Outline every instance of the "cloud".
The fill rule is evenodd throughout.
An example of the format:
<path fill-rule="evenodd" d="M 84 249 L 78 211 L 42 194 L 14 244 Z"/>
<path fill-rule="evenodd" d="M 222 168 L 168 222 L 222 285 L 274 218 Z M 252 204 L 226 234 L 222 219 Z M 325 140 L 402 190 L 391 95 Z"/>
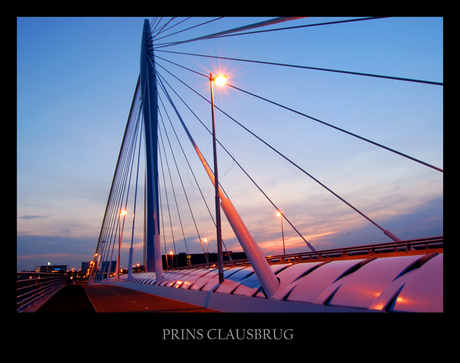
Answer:
<path fill-rule="evenodd" d="M 18 234 L 16 243 L 17 265 L 17 270 L 32 270 L 34 266 L 46 264 L 48 262 L 55 264 L 65 264 L 71 267 L 79 267 L 82 261 L 88 261 L 92 259 L 96 245 L 97 237 L 67 237 L 55 236 L 25 235 Z"/>
<path fill-rule="evenodd" d="M 99 230 L 82 223 L 72 224 L 71 234 L 64 232 L 70 222 L 47 226 L 47 235 L 17 232 L 17 269 L 31 269 L 36 265 L 45 264 L 49 261 L 58 264 L 68 264 L 72 267 L 78 267 L 82 261 L 88 261 L 92 259 L 96 247 Z M 293 208 L 289 210 L 289 217 L 300 232 L 317 250 L 386 242 L 391 241 L 379 229 L 352 211 L 333 209 L 327 203 L 323 211 L 319 208 L 313 211 L 303 212 L 301 208 Z M 400 213 L 385 213 L 379 210 L 371 211 L 372 216 L 384 227 L 403 240 L 443 235 L 443 198 L 440 197 L 412 208 L 401 208 Z M 266 212 L 243 208 L 243 219 L 254 238 L 265 255 L 278 254 L 282 253 L 282 240 L 280 220 L 271 209 Z M 309 251 L 307 245 L 288 224 L 283 223 L 286 253 Z M 223 238 L 228 249 L 234 251 L 242 250 L 230 226 L 223 217 Z M 203 253 L 194 229 L 191 226 L 189 231 L 185 230 L 189 253 Z M 215 230 L 211 225 L 200 225 L 200 236 L 209 240 L 209 252 L 216 251 Z M 134 240 L 134 261 L 142 263 L 143 242 L 141 233 L 136 232 Z M 130 230 L 126 227 L 122 245 L 122 265 L 127 265 L 131 236 Z M 177 253 L 185 252 L 185 247 L 179 226 L 175 226 L 174 230 Z M 164 231 L 168 250 L 174 250 L 169 228 Z M 162 253 L 164 253 L 163 236 L 162 238 Z M 21 219 L 28 216 L 22 214 Z"/>
<path fill-rule="evenodd" d="M 32 259 L 38 258 L 51 259 L 57 259 L 64 258 L 75 257 L 75 255 L 73 255 L 66 253 L 52 253 L 48 254 L 41 254 L 27 255 L 17 256 L 17 260 Z"/>
<path fill-rule="evenodd" d="M 49 218 L 53 216 L 54 215 L 46 215 L 42 216 L 40 215 L 25 215 L 21 216 L 18 216 L 18 218 L 25 220 L 36 219 L 40 219 Z"/>
<path fill-rule="evenodd" d="M 317 250 L 376 243 L 390 242 L 389 238 L 379 229 L 352 211 L 336 209 L 329 209 L 330 213 L 323 212 L 317 208 L 314 213 L 304 213 L 300 210 L 292 209 L 289 216 L 295 226 L 303 235 Z M 443 198 L 441 197 L 413 206 L 404 206 L 399 212 L 392 209 L 391 213 L 378 209 L 370 213 L 377 222 L 403 240 L 443 235 Z M 282 253 L 282 242 L 281 227 L 278 222 L 274 224 L 252 229 L 250 224 L 248 227 L 261 248 L 266 255 Z M 284 222 L 284 238 L 287 253 L 305 251 L 309 250 L 305 243 L 292 229 L 288 224 Z"/>

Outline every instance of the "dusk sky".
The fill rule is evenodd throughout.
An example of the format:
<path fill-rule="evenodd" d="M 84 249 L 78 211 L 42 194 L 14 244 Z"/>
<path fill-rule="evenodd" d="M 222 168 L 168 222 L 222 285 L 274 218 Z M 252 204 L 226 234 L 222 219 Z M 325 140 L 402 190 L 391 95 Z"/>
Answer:
<path fill-rule="evenodd" d="M 141 39 L 144 17 L 136 18 L 17 18 L 17 270 L 30 270 L 41 264 L 65 264 L 78 269 L 82 261 L 92 261 L 139 72 Z M 174 54 L 159 50 L 222 56 L 377 74 L 439 82 L 443 83 L 443 18 L 387 18 L 206 40 L 161 48 L 159 43 L 185 40 L 262 21 L 271 18 L 226 18 L 156 41 L 157 70 L 209 128 L 211 124 L 210 106 L 161 67 L 166 69 L 209 99 L 209 79 L 159 58 L 163 58 L 205 74 L 225 73 L 230 84 L 360 135 L 443 169 L 443 86 L 435 85 Z M 215 104 L 401 240 L 443 235 L 443 173 L 409 160 L 229 87 L 215 90 Z M 391 241 L 381 231 L 222 114 L 216 110 L 217 137 L 316 250 Z M 225 153 L 218 149 L 220 182 L 265 255 L 282 253 L 280 220 L 273 207 Z M 202 237 L 209 239 L 209 252 L 216 250 L 214 228 L 179 150 L 176 156 Z M 213 212 L 213 188 L 170 106 L 165 106 Z M 167 89 L 208 162 L 212 164 L 212 138 L 181 101 Z M 202 252 L 180 188 L 176 189 L 190 254 Z M 286 252 L 309 251 L 308 247 L 284 221 Z M 350 18 L 304 18 L 259 29 L 270 29 L 335 21 Z M 242 251 L 225 218 L 222 234 L 229 250 Z M 191 18 L 163 33 L 158 38 L 204 22 L 213 18 Z M 142 233 L 140 219 L 136 226 L 134 263 L 142 261 Z M 171 209 L 177 252 L 186 252 L 175 212 Z M 122 265 L 127 266 L 128 237 L 122 247 Z M 165 231 L 166 251 L 172 250 L 172 237 Z M 168 27 L 184 19 L 172 20 Z"/>

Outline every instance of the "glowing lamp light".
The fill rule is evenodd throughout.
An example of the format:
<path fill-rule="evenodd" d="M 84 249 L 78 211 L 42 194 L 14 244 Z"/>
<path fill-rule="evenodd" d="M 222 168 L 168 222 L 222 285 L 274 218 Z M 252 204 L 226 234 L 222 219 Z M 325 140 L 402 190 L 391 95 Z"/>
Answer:
<path fill-rule="evenodd" d="M 126 210 L 122 210 L 120 213 L 120 215 L 125 215 L 127 213 Z"/>
<path fill-rule="evenodd" d="M 214 79 L 215 84 L 219 85 L 217 86 L 222 86 L 226 84 L 227 82 L 227 76 L 225 75 L 216 75 Z"/>
<path fill-rule="evenodd" d="M 281 217 L 282 215 L 280 211 L 277 211 L 276 216 Z"/>

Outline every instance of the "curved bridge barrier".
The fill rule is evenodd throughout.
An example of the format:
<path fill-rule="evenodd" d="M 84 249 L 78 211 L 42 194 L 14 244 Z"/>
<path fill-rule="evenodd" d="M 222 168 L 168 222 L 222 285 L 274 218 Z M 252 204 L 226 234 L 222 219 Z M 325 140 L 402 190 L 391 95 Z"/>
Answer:
<path fill-rule="evenodd" d="M 58 291 L 65 286 L 69 284 L 69 280 L 67 274 L 49 273 L 25 272 L 17 272 L 17 312 L 34 312 L 54 295 Z"/>
<path fill-rule="evenodd" d="M 247 265 L 227 267 L 224 271 L 225 282 L 219 283 L 216 268 L 201 268 L 164 271 L 164 278 L 158 282 L 154 273 L 138 273 L 129 278 L 125 275 L 119 280 L 113 279 L 103 282 L 201 306 L 223 312 L 443 312 L 443 253 L 434 253 L 380 258 L 366 256 L 354 259 L 280 263 L 269 266 L 280 281 L 278 292 L 271 298 L 267 298 L 253 268 Z"/>

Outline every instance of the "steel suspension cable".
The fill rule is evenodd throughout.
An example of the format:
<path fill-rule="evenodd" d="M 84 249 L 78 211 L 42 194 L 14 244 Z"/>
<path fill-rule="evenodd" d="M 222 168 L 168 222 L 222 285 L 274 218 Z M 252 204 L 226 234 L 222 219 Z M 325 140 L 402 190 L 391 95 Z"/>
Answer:
<path fill-rule="evenodd" d="M 118 185 L 114 200 L 112 204 L 111 221 L 109 225 L 107 243 L 108 241 L 107 258 L 110 249 L 111 249 L 108 269 L 109 269 L 109 277 L 112 267 L 111 263 L 113 256 L 113 254 L 117 240 L 117 233 L 119 237 L 118 254 L 119 257 L 120 251 L 121 236 L 124 228 L 125 218 L 123 218 L 123 228 L 121 225 L 120 211 L 125 210 L 128 202 L 130 184 L 134 154 L 133 150 L 136 142 L 138 125 L 140 117 L 140 109 L 139 107 L 136 118 L 130 119 L 129 126 L 129 132 L 128 137 L 123 144 L 123 151 L 121 167 L 117 172 L 116 180 Z M 121 260 L 117 257 L 117 261 Z"/>
<path fill-rule="evenodd" d="M 154 40 L 157 35 L 161 34 L 166 26 L 177 17 L 170 17 L 172 18 L 168 21 L 159 29 L 158 30 L 154 35 L 152 31 L 152 40 Z"/>
<path fill-rule="evenodd" d="M 160 49 L 157 51 L 161 52 L 193 56 L 198 57 L 202 57 L 216 59 L 229 60 L 243 62 L 277 66 L 294 68 L 312 70 L 328 72 L 370 77 L 409 82 L 419 83 L 433 85 L 443 86 L 443 82 L 439 82 L 424 80 L 401 77 L 390 76 L 377 74 L 358 72 L 325 68 L 307 66 L 265 61 L 247 59 L 228 57 L 191 53 L 183 52 L 162 50 Z"/>
<path fill-rule="evenodd" d="M 287 21 L 298 19 L 303 17 L 280 17 L 272 19 L 240 27 L 234 28 L 219 32 L 203 36 L 202 36 L 187 40 L 174 42 L 163 44 L 156 45 L 156 48 L 167 47 L 169 46 L 182 44 L 196 41 L 201 40 L 210 39 L 223 36 L 230 34 L 239 32 L 250 29 L 272 25 Z"/>
<path fill-rule="evenodd" d="M 188 247 L 187 242 L 184 231 L 181 214 L 180 211 L 174 186 L 168 160 L 164 143 L 164 139 L 160 127 L 159 130 L 160 140 L 163 148 L 165 160 L 168 172 L 170 182 L 174 199 L 178 216 L 179 221 L 181 228 L 183 238 L 187 253 L 188 255 Z M 161 121 L 162 121 L 163 125 L 164 125 L 163 119 L 161 113 L 159 113 Z M 175 159 L 174 155 L 172 159 Z M 168 139 L 169 141 L 169 136 Z"/>
<path fill-rule="evenodd" d="M 176 169 L 186 200 L 188 204 L 189 208 L 191 208 L 190 205 L 188 198 L 187 193 L 184 186 L 181 174 L 179 170 L 173 148 L 172 147 L 166 127 L 163 118 L 160 113 L 161 124 L 162 123 L 165 134 L 171 153 Z M 177 201 L 176 196 L 176 194 L 173 186 L 173 194 L 175 199 L 176 207 L 178 211 L 178 214 L 182 232 L 186 248 L 187 253 L 188 255 L 188 247 L 183 227 L 182 220 Z M 168 118 L 170 116 L 166 114 Z M 171 186 L 172 184 L 172 178 L 171 180 Z M 169 169 L 169 164 L 168 166 L 168 171 Z M 161 102 L 163 101 L 160 98 Z M 164 159 L 167 161 L 167 158 Z M 165 154 L 166 156 L 166 152 L 165 150 Z M 165 111 L 166 113 L 166 108 Z M 162 142 L 163 144 L 163 139 Z"/>
<path fill-rule="evenodd" d="M 139 112 L 135 125 L 133 137 L 130 147 L 129 151 L 129 160 L 128 158 L 129 166 L 129 178 L 125 184 L 124 188 L 126 192 L 126 196 L 123 208 L 120 212 L 120 216 L 123 210 L 123 223 L 120 227 L 120 235 L 118 251 L 118 256 L 117 260 L 118 266 L 116 273 L 118 276 L 121 265 L 121 257 L 120 255 L 121 251 L 122 237 L 124 229 L 126 217 L 126 212 L 128 204 L 131 187 L 132 174 L 134 167 L 134 162 L 136 154 L 136 146 L 138 135 L 140 136 L 138 131 L 141 123 L 139 120 L 141 119 L 140 115 L 141 113 Z M 134 236 L 134 227 L 132 231 L 132 236 Z M 137 192 L 137 184 L 136 186 L 136 194 Z M 121 223 L 121 219 L 120 217 L 119 223 Z M 137 183 L 137 177 L 136 180 Z"/>
<path fill-rule="evenodd" d="M 201 195 L 203 201 L 206 207 L 214 225 L 216 225 L 216 223 L 206 200 L 199 184 L 192 167 L 180 142 L 179 142 L 182 152 L 194 179 L 194 180 Z M 160 83 L 160 85 L 164 91 L 164 87 L 165 86 Z M 169 99 L 167 92 L 165 92 L 167 98 Z M 164 80 L 164 78 L 158 73 L 160 77 Z M 178 137 L 175 131 L 174 131 L 176 135 L 176 139 Z"/>
<path fill-rule="evenodd" d="M 160 40 L 158 39 L 162 39 L 175 33 L 158 38 L 157 39 L 156 37 L 160 34 L 166 32 L 182 23 L 190 19 L 192 17 L 188 17 L 184 19 L 175 24 L 170 26 L 169 28 L 165 29 L 161 32 L 156 34 L 154 38 L 152 39 Z"/>
<path fill-rule="evenodd" d="M 224 18 L 222 17 L 218 17 L 218 18 L 207 21 L 190 27 L 176 32 L 156 39 L 157 41 L 176 34 L 187 31 L 188 30 L 193 29 L 198 27 L 215 21 Z M 188 18 L 183 21 L 190 19 Z"/>
<path fill-rule="evenodd" d="M 262 33 L 279 31 L 296 29 L 314 27 L 318 26 L 331 25 L 347 23 L 363 21 L 380 19 L 387 18 L 385 17 L 365 17 L 367 18 L 362 18 L 345 20 L 328 22 L 311 24 L 295 26 L 281 28 L 271 29 L 267 29 L 235 34 L 224 34 L 212 37 L 215 38 L 230 37 L 247 35 L 254 34 Z"/>
<path fill-rule="evenodd" d="M 184 150 L 177 134 L 174 127 L 171 122 L 171 126 L 173 130 L 180 147 L 187 164 L 192 175 L 199 192 L 211 219 L 213 223 L 216 227 L 216 223 L 213 216 L 205 197 L 200 186 L 186 154 Z M 160 85 L 166 96 L 170 102 L 171 103 L 170 98 L 166 91 L 164 87 L 165 86 L 161 84 L 161 78 L 160 80 Z M 224 240 L 222 240 L 224 246 L 227 252 L 227 249 Z M 208 256 L 205 254 L 206 259 L 207 263 L 209 263 Z M 202 244 L 203 253 L 204 252 L 204 248 Z M 163 78 L 159 73 L 158 73 L 160 77 Z M 174 109 L 174 104 L 170 104 L 173 106 Z M 201 244 L 201 240 L 200 238 L 200 242 Z M 230 254 L 229 257 L 231 259 Z"/>
<path fill-rule="evenodd" d="M 362 18 L 345 20 L 328 22 L 295 26 L 289 27 L 280 28 L 272 29 L 268 29 L 253 31 L 242 33 L 235 33 L 228 31 L 221 32 L 187 40 L 183 41 L 164 43 L 156 45 L 156 49 L 172 46 L 178 45 L 199 40 L 214 39 L 223 37 L 227 37 L 247 35 L 260 33 L 280 31 L 312 27 L 347 23 L 363 21 L 381 19 L 386 17 L 365 17 L 367 18 Z M 289 20 L 294 20 L 292 19 L 286 19 Z"/>
<path fill-rule="evenodd" d="M 175 242 L 175 238 L 172 223 L 172 219 L 170 209 L 169 199 L 167 190 L 166 185 L 165 174 L 163 165 L 163 161 L 162 156 L 161 149 L 159 146 L 158 151 L 160 156 L 159 159 L 161 167 L 163 182 L 165 192 L 166 202 L 168 213 L 170 225 L 170 230 L 172 238 L 174 250 L 174 254 L 177 255 L 176 245 Z"/>
<path fill-rule="evenodd" d="M 135 147 L 141 115 L 141 106 L 142 101 L 139 92 L 132 106 L 132 110 L 136 110 L 135 114 L 131 113 L 127 127 L 127 133 L 122 143 L 122 152 L 120 158 L 120 163 L 117 164 L 115 175 L 115 183 L 116 187 L 110 198 L 110 217 L 104 240 L 106 241 L 105 255 L 105 259 L 107 259 L 109 272 L 113 269 L 111 263 L 114 249 L 118 234 L 121 237 L 122 228 L 120 222 L 120 211 L 126 208 L 128 202 L 130 183 L 136 147 Z M 122 222 L 124 226 L 125 218 Z M 129 182 L 127 182 L 129 174 Z M 125 199 L 126 192 L 126 201 Z"/>
<path fill-rule="evenodd" d="M 278 103 L 250 92 L 229 84 L 227 82 L 227 86 L 267 102 L 302 116 L 337 130 L 364 141 L 406 158 L 413 161 L 431 168 L 438 171 L 443 172 L 443 169 L 439 168 L 428 163 L 408 155 L 386 146 L 351 132 L 311 116 Z"/>
<path fill-rule="evenodd" d="M 217 106 L 214 107 L 221 112 L 230 119 L 253 136 L 264 144 L 276 153 L 294 166 L 308 176 L 317 183 L 355 211 L 370 222 L 380 229 L 387 235 L 393 236 L 392 239 L 397 238 L 397 237 L 393 235 L 375 222 L 354 206 L 325 185 L 301 167 L 286 156 L 257 135 L 239 122 L 231 116 Z M 208 103 L 211 102 L 184 82 L 162 67 L 164 69 L 170 74 L 181 82 L 198 95 Z M 157 63 L 160 67 L 162 66 Z"/>
<path fill-rule="evenodd" d="M 103 222 L 101 228 L 96 249 L 96 253 L 98 252 L 100 244 L 102 240 L 101 238 L 103 234 L 104 230 L 105 221 L 108 216 L 108 213 L 110 201 L 114 188 L 116 177 L 118 166 L 120 162 L 123 149 L 123 143 L 127 136 L 129 125 L 129 120 L 133 111 L 134 106 L 135 102 L 138 97 L 139 93 L 140 82 L 140 78 L 138 78 L 134 93 L 128 118 L 128 121 L 126 125 L 122 143 L 119 153 L 118 157 L 117 162 L 112 180 L 111 188 L 110 189 L 106 207 L 103 218 Z"/>
<path fill-rule="evenodd" d="M 130 248 L 133 248 L 134 235 L 135 231 L 135 222 L 136 214 L 138 185 L 140 160 L 142 141 L 142 135 L 143 133 L 142 120 L 140 126 L 139 145 L 138 149 L 137 168 L 136 175 L 134 199 L 133 212 L 132 232 L 131 237 Z M 132 261 L 129 261 L 128 269 L 132 269 L 132 264 L 131 266 Z"/>
<path fill-rule="evenodd" d="M 185 188 L 184 184 L 174 153 L 165 124 L 162 117 L 161 119 L 162 123 L 167 139 L 173 158 L 174 162 L 179 178 L 186 200 L 192 220 L 195 227 L 196 233 L 204 254 L 205 252 L 204 247 L 202 243 L 201 237 L 194 215 L 188 196 L 188 194 Z M 167 118 L 170 124 L 182 151 L 184 153 L 183 149 L 177 134 L 161 97 L 162 96 L 158 95 L 161 103 L 165 112 Z"/>
<path fill-rule="evenodd" d="M 153 19 L 152 20 L 150 23 L 150 31 L 151 33 L 155 32 L 155 31 L 157 27 L 160 23 L 162 21 L 163 17 L 157 17 Z"/>
<path fill-rule="evenodd" d="M 123 187 L 123 181 L 125 177 L 127 168 L 126 167 L 127 151 L 132 140 L 133 128 L 139 113 L 139 101 L 140 83 L 138 79 L 125 130 L 114 174 L 105 212 L 104 215 L 95 255 L 95 265 L 97 255 L 102 264 L 109 257 L 110 251 L 113 256 L 113 249 L 115 240 L 116 230 L 117 211 L 120 205 Z M 104 269 L 99 269 L 99 276 L 101 276 Z M 111 264 L 109 261 L 109 272 L 111 268 Z"/>
<path fill-rule="evenodd" d="M 257 183 L 241 165 L 236 159 L 218 139 L 216 140 L 222 148 L 250 180 L 264 196 L 272 205 L 277 211 L 281 210 L 263 190 Z M 159 74 L 162 79 L 176 95 L 202 125 L 211 136 L 212 132 L 195 113 L 189 106 L 180 96 L 168 82 Z M 285 215 L 283 212 L 282 216 L 288 223 L 293 229 L 312 250 L 315 251 L 314 247 L 310 244 Z"/>
<path fill-rule="evenodd" d="M 166 263 L 168 267 L 167 251 L 166 244 L 166 235 L 165 231 L 166 231 L 165 227 L 164 222 L 163 208 L 161 206 L 160 210 L 160 216 L 162 225 L 161 227 L 161 231 L 164 233 L 161 233 L 163 238 L 164 248 L 164 253 L 166 257 Z M 159 193 L 159 205 L 162 206 L 163 205 L 161 193 Z M 161 180 L 159 179 L 158 179 L 159 181 Z"/>
<path fill-rule="evenodd" d="M 438 171 L 443 172 L 443 169 L 440 168 L 418 159 L 406 154 L 364 137 L 349 131 L 326 122 L 319 119 L 296 110 L 276 102 L 242 89 L 227 83 L 226 85 L 232 88 L 267 102 L 307 118 L 324 125 L 332 128 L 369 143 L 401 156 L 425 166 L 426 166 Z M 157 56 L 157 57 L 175 65 L 207 78 L 208 78 L 208 75 L 202 73 L 176 63 L 165 59 L 161 57 Z M 157 63 L 160 67 L 162 66 Z M 172 73 L 168 71 L 168 73 Z M 164 67 L 161 68 L 165 69 Z"/>
<path fill-rule="evenodd" d="M 161 78 L 159 78 L 159 83 L 168 100 L 170 104 L 174 110 L 190 141 L 192 145 L 198 153 L 198 148 L 193 139 L 181 116 L 163 84 L 162 85 Z M 195 180 L 197 184 L 203 199 L 205 203 L 212 220 L 213 220 L 215 226 L 218 226 L 217 225 L 208 206 L 199 186 L 198 183 L 195 178 Z M 230 254 L 228 254 L 228 250 L 223 239 L 222 238 L 222 242 L 225 249 L 230 260 L 232 260 Z M 228 197 L 225 191 L 219 182 L 220 187 L 224 194 Z M 189 165 L 191 172 L 192 170 L 192 175 L 195 177 L 193 171 L 190 166 L 190 163 Z M 181 147 L 181 148 L 183 152 L 183 148 Z M 188 163 L 188 159 L 186 157 L 187 161 Z M 180 142 L 179 143 L 181 146 Z M 184 155 L 185 157 L 185 152 Z"/>
<path fill-rule="evenodd" d="M 221 188 L 225 195 L 227 195 L 223 186 L 219 183 L 220 188 Z M 182 123 L 182 121 L 179 114 L 177 110 L 175 109 L 177 115 L 179 119 Z M 188 130 L 186 130 L 188 136 L 190 140 L 194 140 L 193 139 L 189 133 L 188 134 Z M 166 70 L 169 74 L 171 72 L 167 71 L 164 67 L 163 68 L 160 64 L 156 63 L 158 65 L 162 68 Z M 152 59 L 148 58 L 152 65 L 153 65 Z M 194 71 L 194 72 L 198 74 L 203 75 L 202 73 Z M 173 108 L 175 108 L 171 100 L 170 102 Z M 165 90 L 164 87 L 163 90 Z M 165 93 L 167 93 L 166 91 Z"/>
<path fill-rule="evenodd" d="M 171 120 L 168 114 L 168 119 L 170 123 L 172 129 L 175 135 L 181 150 L 196 184 L 207 210 L 214 225 L 217 227 L 217 224 L 205 198 L 200 186 L 197 180 L 194 172 L 192 168 L 175 129 L 173 125 Z M 180 122 L 184 128 L 187 134 L 190 135 L 188 130 L 183 122 L 183 121 L 167 91 L 162 83 L 160 78 L 160 85 L 168 100 L 171 106 L 172 106 L 178 117 Z M 231 256 L 228 252 L 224 239 L 221 239 L 230 261 L 232 260 Z M 204 253 L 204 247 L 201 242 L 201 238 L 199 234 L 197 226 L 195 225 L 202 248 Z M 189 203 L 190 211 L 192 215 L 192 218 L 195 224 L 195 220 Z M 227 197 L 228 197 L 225 191 L 219 182 L 221 189 Z M 209 263 L 208 257 L 209 256 L 205 255 L 207 262 Z M 187 195 L 184 189 L 185 196 Z M 159 73 L 160 77 L 164 79 Z M 189 106 L 186 104 L 187 108 Z M 166 108 L 165 111 L 167 113 Z M 177 93 L 173 90 L 176 94 Z M 188 203 L 188 197 L 187 200 Z"/>

